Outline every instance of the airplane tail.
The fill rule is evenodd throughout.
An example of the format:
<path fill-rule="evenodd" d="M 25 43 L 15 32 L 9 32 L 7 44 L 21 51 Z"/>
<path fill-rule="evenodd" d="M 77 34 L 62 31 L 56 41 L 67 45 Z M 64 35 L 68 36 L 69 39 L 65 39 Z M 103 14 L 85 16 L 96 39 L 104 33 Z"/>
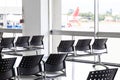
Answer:
<path fill-rule="evenodd" d="M 79 27 L 80 25 L 79 21 L 76 17 L 80 16 L 79 15 L 79 10 L 80 12 L 79 7 L 77 7 L 75 11 L 74 11 L 72 15 L 72 19 L 70 20 L 69 21 L 67 24 L 68 27 L 72 27 L 73 25 L 72 24 L 76 23 Z"/>
<path fill-rule="evenodd" d="M 77 7 L 75 11 L 73 13 L 73 17 L 77 17 L 79 14 L 79 7 Z"/>

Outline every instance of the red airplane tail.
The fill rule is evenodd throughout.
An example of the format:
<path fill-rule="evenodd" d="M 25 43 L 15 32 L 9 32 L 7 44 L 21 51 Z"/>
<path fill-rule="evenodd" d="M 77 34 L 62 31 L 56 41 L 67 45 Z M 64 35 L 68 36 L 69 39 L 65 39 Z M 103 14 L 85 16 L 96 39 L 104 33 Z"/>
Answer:
<path fill-rule="evenodd" d="M 79 14 L 79 7 L 77 7 L 75 11 L 73 13 L 73 17 L 77 17 Z"/>
<path fill-rule="evenodd" d="M 79 7 L 77 7 L 75 11 L 74 11 L 72 15 L 72 19 L 68 21 L 70 22 L 67 23 L 68 27 L 72 27 L 72 23 L 76 23 L 79 27 L 80 25 L 79 21 L 76 17 L 80 16 L 79 15 L 79 10 L 80 12 Z"/>

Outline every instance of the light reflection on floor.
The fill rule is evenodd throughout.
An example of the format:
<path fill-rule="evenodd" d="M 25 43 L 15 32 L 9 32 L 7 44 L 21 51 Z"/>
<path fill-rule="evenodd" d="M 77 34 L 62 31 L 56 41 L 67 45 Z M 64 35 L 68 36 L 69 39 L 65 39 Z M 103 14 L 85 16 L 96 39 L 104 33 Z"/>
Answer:
<path fill-rule="evenodd" d="M 94 71 L 95 70 L 92 66 L 93 64 L 80 63 L 76 62 L 72 63 L 73 62 L 67 62 L 67 76 L 66 77 L 62 77 L 61 80 L 86 80 L 89 73 L 89 71 Z M 119 69 L 116 75 L 114 80 L 119 80 L 119 77 L 120 71 Z M 109 65 L 109 68 L 113 68 L 115 67 L 110 67 Z M 99 67 L 95 68 L 98 69 L 98 68 Z M 100 70 L 100 65 L 99 68 Z M 102 70 L 102 67 L 101 68 Z"/>

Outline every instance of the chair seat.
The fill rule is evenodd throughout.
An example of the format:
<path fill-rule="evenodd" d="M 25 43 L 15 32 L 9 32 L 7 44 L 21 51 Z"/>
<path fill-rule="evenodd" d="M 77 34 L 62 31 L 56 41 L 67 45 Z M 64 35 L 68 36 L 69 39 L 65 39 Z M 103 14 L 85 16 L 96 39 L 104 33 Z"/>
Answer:
<path fill-rule="evenodd" d="M 34 75 L 40 72 L 41 72 L 40 66 L 34 66 L 36 67 L 29 68 L 25 68 L 19 67 L 17 68 L 18 72 L 18 75 L 32 75 L 30 74 Z"/>
<path fill-rule="evenodd" d="M 58 71 L 62 71 L 64 68 L 63 64 L 64 65 L 63 63 L 55 64 L 47 64 L 46 62 L 45 67 L 45 71 L 52 72 Z"/>
<path fill-rule="evenodd" d="M 14 74 L 12 69 L 8 70 L 10 71 L 0 72 L 0 80 L 9 79 L 12 77 L 14 77 L 12 76 L 16 74 Z M 9 76 L 8 77 L 8 75 L 9 75 Z"/>

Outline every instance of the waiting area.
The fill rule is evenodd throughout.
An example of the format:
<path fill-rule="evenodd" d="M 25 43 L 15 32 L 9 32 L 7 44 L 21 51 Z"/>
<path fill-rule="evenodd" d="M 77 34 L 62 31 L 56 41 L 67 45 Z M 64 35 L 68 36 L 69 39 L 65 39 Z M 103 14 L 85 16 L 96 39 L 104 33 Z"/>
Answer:
<path fill-rule="evenodd" d="M 120 0 L 0 0 L 0 80 L 120 80 L 120 47 L 119 49 L 120 41 L 120 11 L 118 8 L 120 5 Z"/>
<path fill-rule="evenodd" d="M 108 39 L 107 38 L 103 38 L 95 39 L 92 44 L 90 44 L 92 40 L 93 39 L 79 39 L 75 45 L 75 40 L 61 40 L 57 48 L 56 48 L 58 52 L 56 53 L 51 53 L 46 56 L 46 55 L 42 53 L 38 53 L 38 51 L 36 50 L 43 49 L 44 49 L 43 35 L 35 35 L 30 38 L 30 36 L 20 36 L 14 41 L 15 38 L 14 37 L 4 38 L 1 39 L 1 44 L 0 48 L 1 52 L 1 59 L 0 64 L 1 62 L 0 78 L 3 80 L 11 79 L 16 80 L 54 80 L 58 79 L 63 80 L 106 80 L 113 80 L 118 77 L 119 72 L 119 68 L 115 66 L 109 66 L 101 62 L 101 55 L 103 55 L 107 53 L 107 47 L 106 43 Z M 99 57 L 97 61 L 92 61 L 92 63 L 87 61 L 87 62 L 81 60 L 80 58 L 83 57 L 87 57 L 91 56 L 94 58 L 95 56 Z M 34 51 L 37 53 L 33 55 L 25 55 L 27 56 L 21 55 L 16 55 L 20 52 L 24 52 L 25 53 L 27 51 Z M 77 61 L 76 62 L 76 57 L 79 60 Z M 22 48 L 24 50 L 21 50 L 21 46 Z M 83 51 L 84 53 L 84 54 L 82 53 Z"/>

